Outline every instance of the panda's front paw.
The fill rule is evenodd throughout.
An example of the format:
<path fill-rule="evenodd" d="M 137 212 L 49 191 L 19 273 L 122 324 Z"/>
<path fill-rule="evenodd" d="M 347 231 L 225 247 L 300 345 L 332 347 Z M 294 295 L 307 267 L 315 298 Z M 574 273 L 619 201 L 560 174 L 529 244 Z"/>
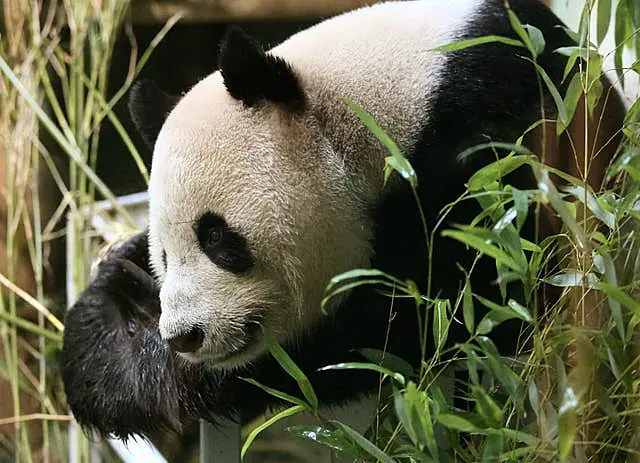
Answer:
<path fill-rule="evenodd" d="M 180 429 L 184 416 L 178 399 L 181 395 L 174 356 L 160 337 L 158 327 L 160 311 L 159 290 L 153 278 L 129 256 L 139 261 L 141 243 L 138 241 L 113 252 L 99 266 L 96 276 L 67 313 L 61 357 L 61 370 L 69 406 L 80 424 L 101 434 L 127 437 L 133 434 L 149 435 L 162 428 Z"/>

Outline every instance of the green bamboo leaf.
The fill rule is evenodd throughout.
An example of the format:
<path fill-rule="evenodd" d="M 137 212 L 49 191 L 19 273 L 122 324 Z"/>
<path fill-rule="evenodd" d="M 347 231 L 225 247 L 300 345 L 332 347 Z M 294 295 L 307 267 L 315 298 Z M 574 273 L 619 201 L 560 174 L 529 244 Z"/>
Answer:
<path fill-rule="evenodd" d="M 469 279 L 467 279 L 464 286 L 463 295 L 463 315 L 465 326 L 470 335 L 474 333 L 475 325 L 475 312 L 473 302 L 471 283 Z"/>
<path fill-rule="evenodd" d="M 512 310 L 512 311 L 516 317 L 528 322 L 532 322 L 533 320 L 527 308 L 519 303 L 513 299 L 509 299 L 507 307 Z"/>
<path fill-rule="evenodd" d="M 262 332 L 271 355 L 275 358 L 280 365 L 297 383 L 312 410 L 316 411 L 318 408 L 318 399 L 309 380 L 285 351 L 276 341 L 267 330 L 263 326 Z"/>
<path fill-rule="evenodd" d="M 320 426 L 294 426 L 285 428 L 285 431 L 306 439 L 313 441 L 342 453 L 355 457 L 361 457 L 362 455 L 358 447 L 354 445 L 352 441 L 346 438 L 344 432 L 340 429 L 332 431 Z"/>
<path fill-rule="evenodd" d="M 523 381 L 520 378 L 506 363 L 502 358 L 494 343 L 487 336 L 478 336 L 477 341 L 487 356 L 488 364 L 496 379 L 500 381 L 514 400 L 518 401 L 521 394 L 520 389 Z"/>
<path fill-rule="evenodd" d="M 513 29 L 535 59 L 538 55 L 536 49 L 529 35 L 526 31 L 520 20 L 511 8 L 507 7 L 507 11 L 511 25 Z"/>
<path fill-rule="evenodd" d="M 280 420 L 299 413 L 305 411 L 307 407 L 300 405 L 296 405 L 280 412 L 263 423 L 250 432 L 245 441 L 241 450 L 241 457 L 243 461 L 246 453 L 255 439 L 261 432 Z"/>
<path fill-rule="evenodd" d="M 355 269 L 340 274 L 335 276 L 331 278 L 329 283 L 326 289 L 330 289 L 337 284 L 341 283 L 347 280 L 363 277 L 380 277 L 386 279 L 395 283 L 399 285 L 403 285 L 402 281 L 380 270 L 376 269 Z"/>
<path fill-rule="evenodd" d="M 517 211 L 516 222 L 517 229 L 520 230 L 524 224 L 528 214 L 529 204 L 529 194 L 525 192 L 514 187 L 511 188 L 512 194 L 514 207 Z"/>
<path fill-rule="evenodd" d="M 284 401 L 303 406 L 307 407 L 307 404 L 305 402 L 298 398 L 277 390 L 264 385 L 251 378 L 241 378 L 240 379 L 246 382 L 258 387 L 271 395 L 280 399 Z"/>
<path fill-rule="evenodd" d="M 392 458 L 359 433 L 344 423 L 332 420 L 331 423 L 342 429 L 353 441 L 358 446 L 367 453 L 382 463 L 396 463 Z"/>
<path fill-rule="evenodd" d="M 494 35 L 484 36 L 470 39 L 466 39 L 450 43 L 433 48 L 427 51 L 443 51 L 445 52 L 456 51 L 471 47 L 489 43 L 502 43 L 508 45 L 519 47 L 524 47 L 524 44 L 520 41 L 506 37 Z"/>
<path fill-rule="evenodd" d="M 346 363 L 339 363 L 319 368 L 317 371 L 340 370 L 348 370 L 352 369 L 361 370 L 368 370 L 378 372 L 385 376 L 391 377 L 401 385 L 405 386 L 405 380 L 404 376 L 389 369 L 373 363 L 357 362 L 348 362 Z"/>
<path fill-rule="evenodd" d="M 635 314 L 640 316 L 640 302 L 635 299 L 627 294 L 623 289 L 617 286 L 603 282 L 599 282 L 596 286 L 599 290 L 603 291 L 607 296 L 611 297 L 617 301 Z"/>
<path fill-rule="evenodd" d="M 357 104 L 349 100 L 345 100 L 349 107 L 371 132 L 387 149 L 392 156 L 385 158 L 385 181 L 390 173 L 389 168 L 398 172 L 404 179 L 408 181 L 413 188 L 417 188 L 418 180 L 415 171 L 407 159 L 403 155 L 396 143 L 392 139 L 378 124 L 376 120 L 370 114 Z"/>
<path fill-rule="evenodd" d="M 438 422 L 447 428 L 461 432 L 472 433 L 482 433 L 484 432 L 469 420 L 458 415 L 451 414 L 447 413 L 440 413 L 436 418 Z"/>
<path fill-rule="evenodd" d="M 527 147 L 517 143 L 495 142 L 488 142 L 475 145 L 460 152 L 456 157 L 458 161 L 463 163 L 475 153 L 480 151 L 491 150 L 495 152 L 499 150 L 510 152 L 508 157 L 513 156 L 513 153 L 532 156 L 531 157 L 534 161 L 536 158 Z"/>
<path fill-rule="evenodd" d="M 530 59 L 525 58 L 534 65 L 538 73 L 544 82 L 556 105 L 558 113 L 558 118 L 557 133 L 560 134 L 568 127 L 569 121 L 567 108 L 557 88 L 545 70 L 536 62 Z"/>
<path fill-rule="evenodd" d="M 625 49 L 624 44 L 630 31 L 630 14 L 626 1 L 618 1 L 616 8 L 614 24 L 614 39 L 616 46 L 614 52 L 614 66 L 618 78 L 620 82 L 624 82 L 623 53 Z"/>
<path fill-rule="evenodd" d="M 570 82 L 564 99 L 567 110 L 567 123 L 573 120 L 578 103 L 583 93 L 581 78 L 581 73 L 575 73 L 572 78 Z"/>
<path fill-rule="evenodd" d="M 476 386 L 472 386 L 472 393 L 475 400 L 478 414 L 483 417 L 488 427 L 497 428 L 502 427 L 503 412 L 485 391 L 483 388 Z"/>
<path fill-rule="evenodd" d="M 406 158 L 402 156 L 390 156 L 385 158 L 385 182 L 388 178 L 391 171 L 397 171 L 404 179 L 408 181 L 413 188 L 416 188 L 418 184 L 417 180 L 417 176 L 412 166 Z"/>
<path fill-rule="evenodd" d="M 597 28 L 596 39 L 599 45 L 602 43 L 608 31 L 611 19 L 611 0 L 598 0 L 597 11 Z"/>
<path fill-rule="evenodd" d="M 425 391 L 419 390 L 413 382 L 409 382 L 404 391 L 398 390 L 394 391 L 394 405 L 398 416 L 405 430 L 416 447 L 422 450 L 426 447 L 429 453 L 432 457 L 437 458 L 438 454 L 437 446 L 431 416 L 428 399 Z"/>
<path fill-rule="evenodd" d="M 545 279 L 545 282 L 554 286 L 561 287 L 581 287 L 584 285 L 591 288 L 595 287 L 597 282 L 597 278 L 594 274 L 590 273 L 585 274 L 580 271 L 570 269 L 566 271 L 559 273 Z"/>
<path fill-rule="evenodd" d="M 517 262 L 501 249 L 494 245 L 488 243 L 484 240 L 468 232 L 451 230 L 445 230 L 442 234 L 443 237 L 447 237 L 455 239 L 479 251 L 496 260 L 496 262 L 521 273 L 524 269 L 521 269 Z"/>
<path fill-rule="evenodd" d="M 544 50 L 546 43 L 543 35 L 541 31 L 536 27 L 532 25 L 526 24 L 524 27 L 531 41 L 532 46 L 534 50 L 535 56 L 540 55 Z"/>
<path fill-rule="evenodd" d="M 616 226 L 616 218 L 614 214 L 604 209 L 601 203 L 591 190 L 578 185 L 571 185 L 562 189 L 569 193 L 582 203 L 586 204 L 587 208 L 603 223 L 612 229 Z"/>
<path fill-rule="evenodd" d="M 440 349 L 445 345 L 449 328 L 449 324 L 448 311 L 450 307 L 449 300 L 436 299 L 434 307 L 433 333 L 436 349 Z"/>
<path fill-rule="evenodd" d="M 470 191 L 477 191 L 482 189 L 487 185 L 502 178 L 518 168 L 535 160 L 535 156 L 529 155 L 511 155 L 493 162 L 489 165 L 485 166 L 472 175 L 468 183 L 468 187 Z"/>
<path fill-rule="evenodd" d="M 398 373 L 404 377 L 412 377 L 415 373 L 412 365 L 405 360 L 391 353 L 380 350 L 368 348 L 357 349 L 362 355 L 372 363 L 379 365 L 395 373 Z"/>
<path fill-rule="evenodd" d="M 577 411 L 579 404 L 578 398 L 571 387 L 567 387 L 564 393 L 560 407 L 558 411 L 558 447 L 560 462 L 566 461 L 570 454 L 572 449 L 576 433 L 577 425 Z"/>
<path fill-rule="evenodd" d="M 482 463 L 493 463 L 500 460 L 504 452 L 504 435 L 497 433 L 493 434 L 490 434 L 485 441 L 482 454 Z"/>

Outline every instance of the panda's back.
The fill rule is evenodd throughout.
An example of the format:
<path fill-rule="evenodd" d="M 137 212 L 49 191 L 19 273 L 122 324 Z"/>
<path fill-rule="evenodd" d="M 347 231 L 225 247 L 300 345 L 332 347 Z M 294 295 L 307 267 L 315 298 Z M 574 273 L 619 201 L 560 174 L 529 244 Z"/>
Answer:
<path fill-rule="evenodd" d="M 436 92 L 447 58 L 445 53 L 429 52 L 432 48 L 454 41 L 463 34 L 485 1 L 481 0 L 424 0 L 382 3 L 358 9 L 323 22 L 292 37 L 272 50 L 273 54 L 283 57 L 290 64 L 306 86 L 322 93 L 327 100 L 333 97 L 338 105 L 345 98 L 356 102 L 373 114 L 384 127 L 392 127 L 391 134 L 402 147 L 411 146 L 415 141 L 428 109 L 430 97 Z"/>
<path fill-rule="evenodd" d="M 425 145 L 425 138 L 437 137 L 440 143 L 430 148 L 450 151 L 452 147 L 463 148 L 478 141 L 480 132 L 489 136 L 500 135 L 492 130 L 497 127 L 513 126 L 508 135 L 525 129 L 531 121 L 532 112 L 539 106 L 539 94 L 533 65 L 520 57 L 529 53 L 525 49 L 501 44 L 482 45 L 455 52 L 433 52 L 433 48 L 467 38 L 489 35 L 517 37 L 507 17 L 504 0 L 419 0 L 383 3 L 358 9 L 323 22 L 294 36 L 270 51 L 288 61 L 307 88 L 319 93 L 325 108 L 333 108 L 342 125 L 344 98 L 356 102 L 372 114 L 407 154 L 414 153 L 416 145 Z M 559 84 L 564 58 L 550 51 L 568 44 L 566 33 L 556 26 L 562 23 L 538 0 L 512 0 L 510 4 L 523 23 L 537 25 L 547 40 L 545 55 L 538 60 L 543 67 L 549 66 L 548 72 Z M 349 132 L 341 133 L 338 126 L 337 140 Z M 506 84 L 513 80 L 519 85 Z M 467 141 L 464 134 L 472 134 Z"/>

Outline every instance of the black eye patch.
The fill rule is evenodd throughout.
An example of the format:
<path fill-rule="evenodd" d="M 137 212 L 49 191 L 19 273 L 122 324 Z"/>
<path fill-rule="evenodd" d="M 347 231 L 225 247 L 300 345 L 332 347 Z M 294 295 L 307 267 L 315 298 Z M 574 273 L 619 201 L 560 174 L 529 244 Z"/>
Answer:
<path fill-rule="evenodd" d="M 233 273 L 243 273 L 249 270 L 253 266 L 254 260 L 252 255 L 247 246 L 246 239 L 237 231 L 229 227 L 223 218 L 216 214 L 210 212 L 204 214 L 194 225 L 194 229 L 201 249 L 214 264 L 224 269 Z"/>

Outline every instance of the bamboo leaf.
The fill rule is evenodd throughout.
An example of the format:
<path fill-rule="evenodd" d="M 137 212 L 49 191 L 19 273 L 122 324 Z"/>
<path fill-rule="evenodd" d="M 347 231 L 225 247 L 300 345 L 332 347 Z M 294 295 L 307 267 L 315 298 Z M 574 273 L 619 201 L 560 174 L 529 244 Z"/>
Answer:
<path fill-rule="evenodd" d="M 297 383 L 301 391 L 305 397 L 309 405 L 314 411 L 318 409 L 318 400 L 316 395 L 310 382 L 306 376 L 299 368 L 290 357 L 265 328 L 261 328 L 269 350 L 272 355 L 280 365 Z"/>
<path fill-rule="evenodd" d="M 391 457 L 374 445 L 374 444 L 352 428 L 345 424 L 337 421 L 330 421 L 343 430 L 353 441 L 358 446 L 367 453 L 382 463 L 396 463 Z"/>
<path fill-rule="evenodd" d="M 468 187 L 470 191 L 477 191 L 482 189 L 487 185 L 502 178 L 523 165 L 529 163 L 535 159 L 535 156 L 527 155 L 511 155 L 498 160 L 482 168 L 472 175 L 468 183 Z"/>
<path fill-rule="evenodd" d="M 373 363 L 357 362 L 348 362 L 346 363 L 339 363 L 319 368 L 317 371 L 340 370 L 348 370 L 352 369 L 361 370 L 368 370 L 377 372 L 385 376 L 391 377 L 401 385 L 404 386 L 405 382 L 404 376 L 389 369 Z"/>
<path fill-rule="evenodd" d="M 307 404 L 305 402 L 298 398 L 277 390 L 264 385 L 251 378 L 239 378 L 244 381 L 258 387 L 271 395 L 280 399 L 284 401 L 303 406 L 307 407 Z"/>
<path fill-rule="evenodd" d="M 304 411 L 307 407 L 300 405 L 296 405 L 280 412 L 263 423 L 250 432 L 245 441 L 241 450 L 241 457 L 243 461 L 246 453 L 257 436 L 263 431 L 275 423 L 283 419 L 294 415 Z"/>
<path fill-rule="evenodd" d="M 342 453 L 350 455 L 354 457 L 360 457 L 362 455 L 358 447 L 353 444 L 353 442 L 345 437 L 345 433 L 340 429 L 332 431 L 320 426 L 293 426 L 285 429 L 285 431 L 306 439 L 313 441 Z"/>
<path fill-rule="evenodd" d="M 466 39 L 450 43 L 433 48 L 427 51 L 444 51 L 446 52 L 462 50 L 471 47 L 489 43 L 502 43 L 508 45 L 519 47 L 524 47 L 524 44 L 520 41 L 506 37 L 494 35 L 484 36 L 470 39 Z"/>
<path fill-rule="evenodd" d="M 436 349 L 440 349 L 445 345 L 447 337 L 449 326 L 448 310 L 450 306 L 449 300 L 436 299 L 434 307 L 433 333 Z"/>
<path fill-rule="evenodd" d="M 494 245 L 488 243 L 484 240 L 467 232 L 451 230 L 444 230 L 442 236 L 455 239 L 481 252 L 494 259 L 500 264 L 504 265 L 516 271 L 522 271 L 517 262 L 501 249 Z"/>
<path fill-rule="evenodd" d="M 598 43 L 601 44 L 605 37 L 609 28 L 611 17 L 611 0 L 598 0 L 597 11 L 597 29 L 596 38 Z"/>

